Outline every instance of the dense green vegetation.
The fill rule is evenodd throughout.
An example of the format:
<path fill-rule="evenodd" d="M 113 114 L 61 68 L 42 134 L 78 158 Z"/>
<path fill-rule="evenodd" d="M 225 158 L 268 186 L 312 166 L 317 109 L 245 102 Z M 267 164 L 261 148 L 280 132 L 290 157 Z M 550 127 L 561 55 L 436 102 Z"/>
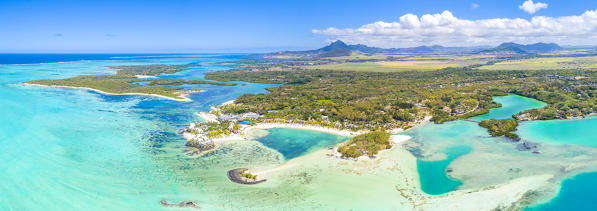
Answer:
<path fill-rule="evenodd" d="M 365 155 L 373 157 L 377 154 L 379 150 L 390 149 L 391 145 L 389 139 L 391 134 L 384 131 L 375 131 L 359 135 L 353 138 L 338 148 L 338 152 L 342 153 L 342 157 L 346 157 L 355 158 Z"/>
<path fill-rule="evenodd" d="M 220 83 L 212 81 L 198 80 L 190 80 L 170 79 L 152 79 L 154 80 L 149 80 L 151 81 L 150 85 L 162 85 L 179 86 L 185 84 L 205 84 L 221 86 L 236 86 L 236 84 L 228 83 Z"/>
<path fill-rule="evenodd" d="M 489 133 L 493 136 L 505 136 L 512 139 L 517 140 L 519 140 L 519 136 L 513 133 L 511 133 L 517 129 L 518 123 L 516 120 L 512 119 L 492 119 L 488 120 L 484 120 L 479 123 L 480 126 L 488 129 Z"/>
<path fill-rule="evenodd" d="M 171 74 L 188 69 L 189 67 L 200 66 L 195 64 L 185 65 L 171 65 L 153 64 L 151 65 L 132 65 L 114 66 L 110 66 L 111 69 L 117 69 L 116 75 L 126 76 L 147 75 L 152 75 Z"/>
<path fill-rule="evenodd" d="M 236 99 L 236 103 L 223 109 L 223 113 L 232 113 L 253 112 L 263 115 L 265 119 L 277 119 L 311 121 L 318 121 L 344 129 L 358 130 L 367 129 L 407 127 L 415 121 L 424 119 L 425 116 L 435 116 L 432 120 L 439 123 L 460 118 L 465 118 L 487 112 L 491 108 L 500 106 L 492 101 L 491 94 L 487 89 L 492 84 L 472 83 L 474 79 L 466 79 L 468 74 L 482 78 L 486 74 L 492 75 L 496 73 L 484 72 L 468 72 L 457 70 L 429 72 L 418 72 L 414 71 L 395 73 L 351 72 L 315 70 L 279 71 L 254 71 L 237 70 L 235 71 L 209 73 L 206 78 L 217 80 L 241 80 L 253 82 L 288 83 L 284 86 L 268 89 L 272 93 L 253 95 L 243 95 Z M 442 77 L 442 82 L 436 79 Z"/>
<path fill-rule="evenodd" d="M 524 111 L 522 111 L 514 117 L 521 120 L 532 120 L 539 119 L 543 120 L 556 119 L 563 119 L 587 116 L 597 112 L 597 85 L 594 73 L 588 78 L 580 80 L 562 78 L 552 78 L 544 80 L 540 83 L 520 85 L 512 84 L 507 91 L 524 96 L 540 100 L 549 104 L 546 107 Z"/>
<path fill-rule="evenodd" d="M 272 93 L 255 95 L 249 94 L 240 96 L 234 104 L 223 110 L 227 113 L 255 112 L 272 121 L 281 120 L 298 122 L 303 121 L 310 121 L 350 130 L 407 127 L 413 122 L 422 119 L 426 116 L 434 116 L 431 120 L 437 123 L 483 114 L 500 105 L 492 101 L 492 96 L 514 93 L 547 102 L 549 105 L 544 108 L 521 112 L 518 119 L 542 119 L 576 117 L 581 117 L 597 111 L 597 72 L 590 70 L 540 70 L 526 71 L 512 70 L 480 71 L 475 69 L 477 65 L 473 67 L 455 68 L 448 68 L 436 71 L 374 72 L 337 71 L 325 70 L 307 70 L 297 67 L 291 70 L 256 70 L 252 67 L 229 71 L 207 73 L 206 78 L 211 80 L 226 81 L 243 81 L 263 83 L 286 83 L 282 86 L 268 89 Z"/>
<path fill-rule="evenodd" d="M 110 67 L 118 69 L 115 75 L 97 75 L 79 76 L 63 79 L 45 79 L 29 81 L 25 83 L 53 86 L 83 87 L 90 88 L 113 94 L 137 93 L 146 94 L 152 94 L 179 99 L 183 99 L 181 94 L 185 92 L 196 92 L 199 90 L 188 90 L 181 87 L 176 87 L 176 85 L 189 84 L 207 84 L 225 86 L 235 85 L 229 84 L 198 80 L 163 79 L 157 78 L 138 78 L 137 75 L 149 75 L 172 74 L 187 69 L 190 65 L 137 65 L 135 66 L 118 66 Z M 150 82 L 151 85 L 171 85 L 169 86 L 145 86 L 138 84 L 142 82 Z"/>

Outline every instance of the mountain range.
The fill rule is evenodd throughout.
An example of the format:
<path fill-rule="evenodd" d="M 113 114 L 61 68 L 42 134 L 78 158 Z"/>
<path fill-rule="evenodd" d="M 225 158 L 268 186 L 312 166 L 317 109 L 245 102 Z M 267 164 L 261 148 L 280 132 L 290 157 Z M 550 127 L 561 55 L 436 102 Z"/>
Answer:
<path fill-rule="evenodd" d="M 338 40 L 324 47 L 315 50 L 299 51 L 287 51 L 265 54 L 262 57 L 271 58 L 322 58 L 333 57 L 348 56 L 355 52 L 366 54 L 387 53 L 489 53 L 526 54 L 542 53 L 554 51 L 564 49 L 555 43 L 538 43 L 526 45 L 511 43 L 504 43 L 494 48 L 482 47 L 446 47 L 438 45 L 428 46 L 423 46 L 404 48 L 384 48 L 372 47 L 361 44 L 348 45 L 342 41 Z"/>
<path fill-rule="evenodd" d="M 509 42 L 507 43 L 503 43 L 498 46 L 497 47 L 480 51 L 482 53 L 502 53 L 507 52 L 519 54 L 545 53 L 554 51 L 563 50 L 562 47 L 554 43 L 543 43 L 539 42 L 539 43 L 525 45 Z"/>

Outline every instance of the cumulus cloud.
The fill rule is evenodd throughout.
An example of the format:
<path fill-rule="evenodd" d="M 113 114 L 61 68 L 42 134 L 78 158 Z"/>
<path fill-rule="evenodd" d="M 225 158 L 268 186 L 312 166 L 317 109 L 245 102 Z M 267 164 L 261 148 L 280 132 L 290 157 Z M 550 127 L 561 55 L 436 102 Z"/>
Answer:
<path fill-rule="evenodd" d="M 476 9 L 480 7 L 480 5 L 476 3 L 472 3 L 471 6 L 472 9 Z"/>
<path fill-rule="evenodd" d="M 523 3 L 523 4 L 519 6 L 520 9 L 530 14 L 533 14 L 541 9 L 547 8 L 548 6 L 548 4 L 539 2 L 535 3 L 534 4 L 533 0 L 528 0 Z"/>
<path fill-rule="evenodd" d="M 555 42 L 561 44 L 597 44 L 597 10 L 592 10 L 577 16 L 567 16 L 557 17 L 535 16 L 529 20 L 518 18 L 502 18 L 471 20 L 456 18 L 449 10 L 438 14 L 427 14 L 420 17 L 412 14 L 407 14 L 400 17 L 398 22 L 388 22 L 380 21 L 364 25 L 355 29 L 339 29 L 333 27 L 321 30 L 311 30 L 316 34 L 329 35 L 335 39 L 339 39 L 349 43 L 359 43 L 373 46 L 386 47 L 407 47 L 421 45 L 431 45 L 435 44 L 451 46 L 493 45 L 505 42 L 531 43 L 536 42 Z"/>

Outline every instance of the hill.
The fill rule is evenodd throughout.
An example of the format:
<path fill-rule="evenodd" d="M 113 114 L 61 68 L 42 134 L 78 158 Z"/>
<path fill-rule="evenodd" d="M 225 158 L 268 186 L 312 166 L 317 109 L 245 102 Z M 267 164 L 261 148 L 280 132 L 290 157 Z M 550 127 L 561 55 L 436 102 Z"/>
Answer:
<path fill-rule="evenodd" d="M 503 43 L 498 46 L 497 47 L 481 51 L 479 53 L 500 53 L 523 54 L 545 53 L 564 49 L 562 47 L 554 43 L 543 43 L 539 42 L 539 43 L 525 45 L 509 42 Z"/>
<path fill-rule="evenodd" d="M 326 46 L 316 50 L 300 51 L 285 51 L 260 55 L 266 58 L 277 58 L 281 59 L 296 58 L 321 58 L 345 56 L 349 56 L 353 52 L 368 54 L 389 53 L 437 53 L 460 52 L 472 52 L 479 47 L 446 47 L 438 45 L 428 46 L 421 46 L 406 48 L 384 48 L 372 47 L 362 44 L 348 45 L 342 41 L 338 40 Z"/>
<path fill-rule="evenodd" d="M 439 45 L 410 47 L 408 48 L 385 48 L 373 47 L 361 44 L 348 45 L 342 41 L 338 40 L 324 47 L 315 50 L 299 51 L 284 51 L 259 55 L 265 58 L 288 59 L 323 58 L 347 56 L 351 55 L 353 52 L 367 54 L 376 54 L 385 53 L 389 54 L 396 53 L 478 53 L 488 53 L 492 54 L 496 53 L 503 54 L 531 54 L 551 52 L 553 51 L 562 50 L 563 48 L 554 43 L 539 43 L 524 45 L 510 42 L 502 44 L 496 47 L 487 49 L 487 47 L 447 47 Z"/>

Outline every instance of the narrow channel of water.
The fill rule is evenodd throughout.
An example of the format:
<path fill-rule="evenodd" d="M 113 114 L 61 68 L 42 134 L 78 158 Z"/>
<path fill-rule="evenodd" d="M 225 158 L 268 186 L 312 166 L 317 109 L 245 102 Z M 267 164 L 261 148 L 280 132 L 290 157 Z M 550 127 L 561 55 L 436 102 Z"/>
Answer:
<path fill-rule="evenodd" d="M 414 141 L 422 145 L 420 148 L 423 152 L 417 161 L 417 166 L 422 190 L 427 194 L 436 195 L 447 193 L 457 189 L 463 182 L 449 176 L 450 172 L 448 167 L 453 161 L 466 154 L 474 150 L 472 140 L 481 139 L 492 139 L 487 136 L 487 131 L 474 123 L 462 121 L 453 121 L 442 124 L 430 124 L 411 130 L 408 134 L 412 136 Z M 482 115 L 470 118 L 472 120 L 483 120 L 495 118 L 499 119 L 504 118 L 512 118 L 512 115 L 524 110 L 543 107 L 545 103 L 532 99 L 516 95 L 509 95 L 494 97 L 494 101 L 502 104 L 502 107 L 491 109 L 489 113 Z M 436 157 L 443 156 L 439 159 Z"/>

